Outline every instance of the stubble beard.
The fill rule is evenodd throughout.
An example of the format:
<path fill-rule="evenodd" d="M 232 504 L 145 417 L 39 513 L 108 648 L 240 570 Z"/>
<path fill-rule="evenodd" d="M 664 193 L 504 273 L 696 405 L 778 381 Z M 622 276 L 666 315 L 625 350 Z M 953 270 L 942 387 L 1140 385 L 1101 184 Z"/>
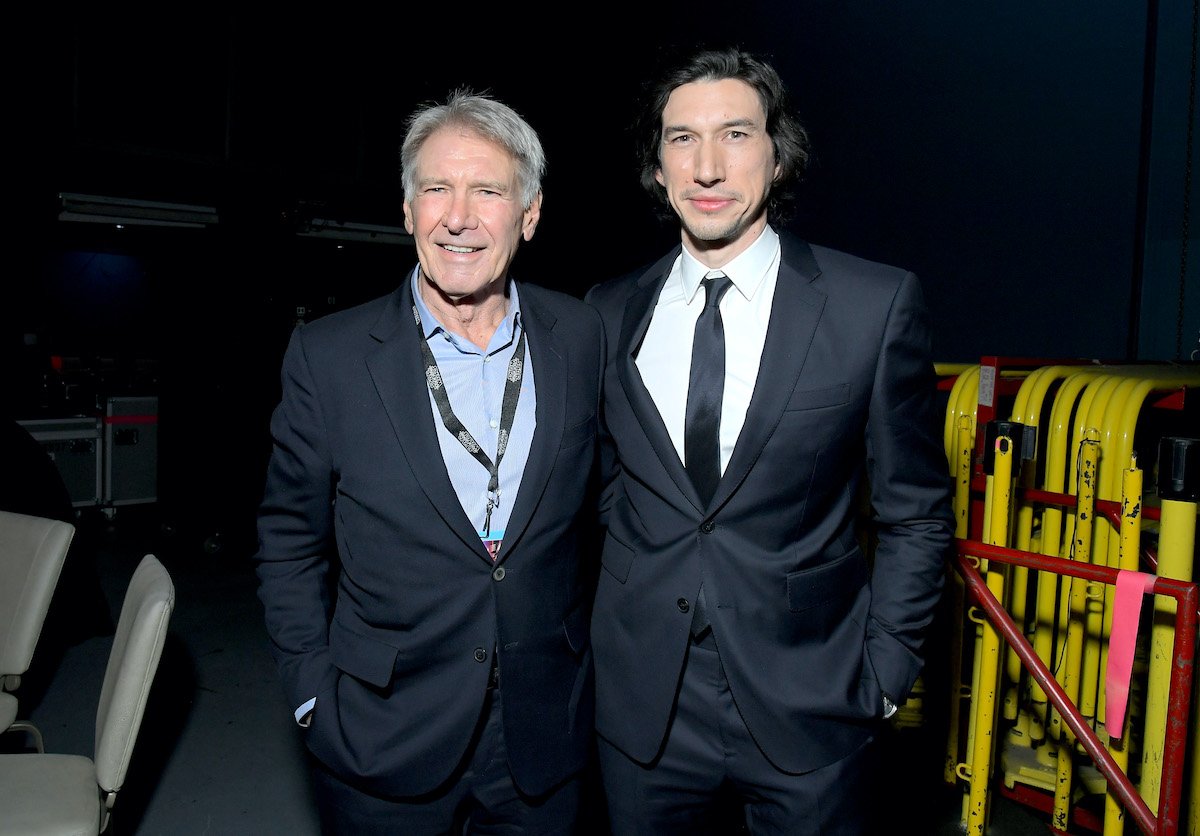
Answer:
<path fill-rule="evenodd" d="M 685 234 L 694 241 L 698 243 L 714 244 L 731 242 L 744 232 L 747 226 L 745 219 L 740 217 L 729 219 L 713 217 L 691 218 L 682 215 L 680 218 Z"/>

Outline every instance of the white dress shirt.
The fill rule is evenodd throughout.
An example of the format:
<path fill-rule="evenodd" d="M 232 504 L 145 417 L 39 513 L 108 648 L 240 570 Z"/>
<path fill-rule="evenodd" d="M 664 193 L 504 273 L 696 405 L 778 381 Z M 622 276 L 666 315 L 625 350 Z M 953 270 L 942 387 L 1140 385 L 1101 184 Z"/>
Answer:
<path fill-rule="evenodd" d="M 720 466 L 723 474 L 743 425 L 756 382 L 777 280 L 780 255 L 779 237 L 769 225 L 752 246 L 720 268 L 734 283 L 720 301 L 726 348 L 726 373 L 720 425 Z M 684 429 L 690 362 L 681 362 L 690 358 L 696 321 L 704 305 L 704 294 L 697 292 L 704 277 L 710 270 L 684 248 L 673 266 L 659 297 L 635 363 L 660 413 L 679 456 L 684 462 Z"/>

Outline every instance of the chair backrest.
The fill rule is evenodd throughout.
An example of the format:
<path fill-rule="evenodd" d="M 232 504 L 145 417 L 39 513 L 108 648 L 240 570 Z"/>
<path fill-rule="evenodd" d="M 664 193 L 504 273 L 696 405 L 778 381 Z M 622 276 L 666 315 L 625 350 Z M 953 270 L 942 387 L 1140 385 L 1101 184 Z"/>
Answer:
<path fill-rule="evenodd" d="M 71 542 L 75 533 L 75 525 L 59 520 L 0 510 L 0 680 L 19 676 L 28 670 Z"/>
<path fill-rule="evenodd" d="M 106 806 L 111 807 L 113 798 L 123 783 L 164 646 L 169 622 L 175 603 L 175 589 L 170 575 L 154 555 L 146 554 L 132 574 L 123 602 L 101 690 L 96 719 L 95 764 L 98 785 L 107 795 Z"/>

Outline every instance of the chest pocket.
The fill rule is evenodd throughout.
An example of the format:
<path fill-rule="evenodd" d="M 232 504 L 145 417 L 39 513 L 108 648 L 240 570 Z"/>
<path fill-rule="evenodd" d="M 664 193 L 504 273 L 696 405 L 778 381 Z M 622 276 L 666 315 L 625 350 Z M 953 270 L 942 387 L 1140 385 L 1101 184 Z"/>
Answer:
<path fill-rule="evenodd" d="M 847 405 L 850 400 L 850 386 L 847 382 L 835 386 L 806 390 L 798 390 L 793 393 L 786 407 L 786 411 L 805 411 Z"/>

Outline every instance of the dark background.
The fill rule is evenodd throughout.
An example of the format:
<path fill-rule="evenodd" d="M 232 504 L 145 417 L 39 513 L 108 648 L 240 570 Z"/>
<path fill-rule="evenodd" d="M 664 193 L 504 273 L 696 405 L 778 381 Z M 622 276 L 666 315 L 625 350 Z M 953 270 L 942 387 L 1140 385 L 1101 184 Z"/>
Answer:
<path fill-rule="evenodd" d="M 641 82 L 661 48 L 693 43 L 739 44 L 773 59 L 814 142 L 816 157 L 790 228 L 813 241 L 912 269 L 921 277 L 935 321 L 935 360 L 974 363 L 981 355 L 1188 362 L 1200 338 L 1200 248 L 1194 218 L 1196 2 L 1010 3 L 750 2 L 496 10 L 341 4 L 267 14 L 211 5 L 179 10 L 60 6 L 12 14 L 8 36 L 9 232 L 0 316 L 0 362 L 9 413 L 26 419 L 74 409 L 94 394 L 160 396 L 159 505 L 177 524 L 247 533 L 265 465 L 267 418 L 278 394 L 278 362 L 293 323 L 390 291 L 415 257 L 410 246 L 343 243 L 297 237 L 296 230 L 313 217 L 399 227 L 398 149 L 407 112 L 461 84 L 492 92 L 526 116 L 542 135 L 549 159 L 543 220 L 513 270 L 519 278 L 581 295 L 591 285 L 644 263 L 678 240 L 676 231 L 655 221 L 636 181 L 630 126 Z M 213 229 L 115 228 L 57 221 L 59 191 L 213 206 L 221 218 Z M 46 389 L 50 357 L 58 356 L 83 380 L 69 405 Z"/>

